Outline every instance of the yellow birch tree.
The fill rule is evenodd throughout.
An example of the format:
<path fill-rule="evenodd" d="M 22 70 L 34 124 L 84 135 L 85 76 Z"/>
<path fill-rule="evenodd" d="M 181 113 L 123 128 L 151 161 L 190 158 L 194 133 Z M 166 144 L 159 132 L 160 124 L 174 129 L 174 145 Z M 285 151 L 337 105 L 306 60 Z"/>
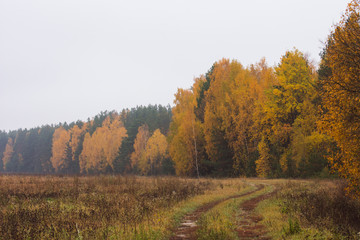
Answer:
<path fill-rule="evenodd" d="M 148 140 L 150 136 L 149 135 L 149 129 L 147 124 L 144 124 L 138 128 L 138 132 L 136 136 L 136 138 L 134 142 L 134 151 L 131 155 L 131 167 L 134 169 L 138 168 L 141 161 L 141 159 L 145 158 L 145 153 Z"/>
<path fill-rule="evenodd" d="M 70 133 L 65 129 L 61 126 L 60 127 L 56 129 L 53 135 L 52 146 L 52 156 L 50 160 L 51 160 L 52 165 L 55 170 L 55 172 L 60 172 L 65 169 L 69 166 L 69 160 L 72 161 L 70 160 L 72 159 L 67 159 L 67 155 L 66 153 L 69 141 L 70 141 Z"/>
<path fill-rule="evenodd" d="M 7 169 L 7 164 L 10 162 L 14 152 L 13 139 L 9 137 L 8 140 L 7 144 L 6 145 L 5 150 L 3 154 L 3 158 L 2 159 L 5 172 Z"/>

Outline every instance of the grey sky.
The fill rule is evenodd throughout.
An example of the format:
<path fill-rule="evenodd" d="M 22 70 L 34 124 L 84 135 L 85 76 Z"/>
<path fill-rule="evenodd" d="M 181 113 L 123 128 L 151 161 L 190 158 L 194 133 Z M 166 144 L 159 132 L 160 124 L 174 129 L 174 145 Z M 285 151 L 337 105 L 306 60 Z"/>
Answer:
<path fill-rule="evenodd" d="M 174 94 L 178 87 L 189 88 L 192 84 L 194 78 L 206 72 L 214 62 L 224 57 L 238 60 L 245 66 L 256 62 L 265 57 L 270 66 L 276 64 L 285 51 L 295 47 L 319 61 L 318 55 L 333 23 L 337 22 L 346 8 L 348 1 L 342 0 L 226 0 L 219 1 L 173 0 L 151 0 L 131 1 L 109 0 L 40 0 L 0 0 L 0 130 L 11 130 L 67 121 L 85 120 L 104 110 L 117 110 L 138 105 L 159 104 L 172 104 Z"/>

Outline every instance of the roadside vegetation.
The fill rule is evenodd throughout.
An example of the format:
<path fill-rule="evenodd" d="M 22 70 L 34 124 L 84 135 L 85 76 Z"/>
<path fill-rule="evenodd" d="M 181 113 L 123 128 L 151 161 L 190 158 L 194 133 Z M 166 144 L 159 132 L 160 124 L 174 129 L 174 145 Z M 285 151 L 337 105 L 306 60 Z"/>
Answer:
<path fill-rule="evenodd" d="M 274 239 L 360 239 L 360 201 L 356 199 L 346 196 L 345 187 L 345 182 L 338 180 L 309 180 L 307 181 L 293 180 L 284 181 L 281 189 L 274 198 L 266 200 L 258 204 L 257 213 L 263 216 L 262 224 L 267 228 L 270 236 Z"/>
<path fill-rule="evenodd" d="M 159 239 L 165 231 L 163 227 L 167 227 L 157 213 L 163 209 L 167 209 L 184 200 L 214 188 L 213 182 L 205 180 L 197 181 L 189 179 L 181 179 L 169 177 L 165 178 L 151 178 L 111 176 L 87 177 L 24 176 L 23 176 L 0 176 L 0 195 L 0 235 L 2 239 L 136 239 Z"/>
<path fill-rule="evenodd" d="M 201 180 L 170 177 L 98 176 L 72 177 L 68 176 L 49 176 L 3 175 L 0 179 L 0 236 L 5 239 L 166 239 L 170 237 L 174 228 L 178 225 L 184 215 L 207 203 L 220 200 L 232 195 L 252 190 L 253 186 L 248 184 L 244 179 L 225 180 L 199 179 Z"/>
<path fill-rule="evenodd" d="M 0 236 L 4 239 L 176 239 L 176 230 L 182 223 L 184 218 L 201 209 L 197 214 L 195 234 L 197 239 L 240 239 L 244 236 L 260 235 L 267 239 L 358 239 L 360 230 L 360 201 L 345 196 L 344 183 L 338 180 L 296 180 L 232 179 L 188 179 L 171 177 L 95 176 L 79 177 L 61 176 L 10 176 L 2 175 L 0 179 Z M 253 207 L 247 208 L 247 203 L 252 203 Z"/>

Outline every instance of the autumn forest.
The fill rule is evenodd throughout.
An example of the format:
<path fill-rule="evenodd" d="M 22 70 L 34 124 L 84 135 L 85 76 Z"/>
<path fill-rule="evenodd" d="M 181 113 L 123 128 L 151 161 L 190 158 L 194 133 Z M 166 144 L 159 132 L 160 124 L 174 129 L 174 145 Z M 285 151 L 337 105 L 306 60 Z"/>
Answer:
<path fill-rule="evenodd" d="M 48 125 L 30 129 L 20 129 L 8 132 L 0 131 L 0 171 L 8 173 L 66 174 L 130 174 L 147 175 L 210 176 L 219 177 L 238 176 L 276 178 L 295 178 L 341 176 L 348 180 L 348 192 L 360 196 L 360 9 L 358 1 L 353 1 L 330 33 L 321 53 L 321 62 L 316 66 L 307 55 L 295 48 L 285 52 L 275 67 L 269 66 L 264 58 L 249 66 L 243 66 L 238 60 L 222 59 L 213 64 L 206 73 L 194 79 L 193 85 L 185 89 L 179 88 L 175 95 L 173 106 L 152 105 L 101 113 L 86 121 Z"/>

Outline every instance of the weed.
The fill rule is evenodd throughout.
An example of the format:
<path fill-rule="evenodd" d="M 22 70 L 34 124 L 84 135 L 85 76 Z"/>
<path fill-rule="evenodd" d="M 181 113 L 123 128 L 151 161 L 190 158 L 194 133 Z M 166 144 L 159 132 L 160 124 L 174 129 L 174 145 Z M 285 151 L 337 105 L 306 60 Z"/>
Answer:
<path fill-rule="evenodd" d="M 289 218 L 288 223 L 288 225 L 283 227 L 283 232 L 285 236 L 292 235 L 299 233 L 301 230 L 300 225 L 297 219 L 293 220 L 294 219 Z"/>

